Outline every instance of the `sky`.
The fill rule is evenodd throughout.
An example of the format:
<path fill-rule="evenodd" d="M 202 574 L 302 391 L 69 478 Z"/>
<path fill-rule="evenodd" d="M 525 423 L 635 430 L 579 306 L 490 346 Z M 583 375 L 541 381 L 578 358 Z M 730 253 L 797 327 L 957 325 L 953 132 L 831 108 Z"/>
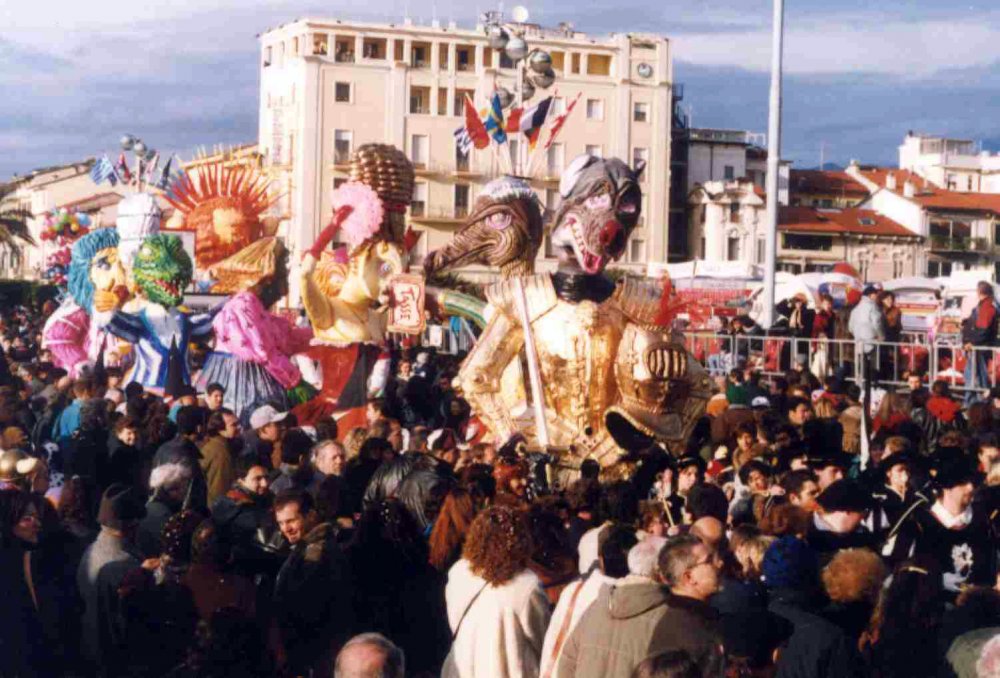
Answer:
<path fill-rule="evenodd" d="M 300 1 L 172 0 L 168 3 L 127 3 L 120 0 L 35 0 L 0 3 L 0 180 L 39 167 L 74 161 L 117 149 L 117 140 L 124 132 L 136 133 L 156 149 L 189 158 L 196 148 L 254 142 L 257 133 L 259 32 L 297 18 L 338 16 L 389 21 L 409 14 L 419 24 L 435 17 L 471 27 L 479 10 L 493 7 L 449 0 L 343 0 L 335 4 Z M 937 0 L 883 0 L 875 10 L 868 0 L 786 0 L 784 68 L 783 156 L 799 167 L 815 167 L 823 159 L 845 166 L 852 158 L 866 163 L 896 164 L 898 146 L 908 130 L 974 139 L 993 151 L 1000 149 L 1000 6 L 983 0 L 961 1 L 946 7 Z M 672 39 L 675 81 L 685 85 L 684 104 L 696 126 L 767 131 L 772 0 L 591 0 L 526 2 L 532 21 L 553 26 L 563 20 L 588 33 L 654 31 Z"/>

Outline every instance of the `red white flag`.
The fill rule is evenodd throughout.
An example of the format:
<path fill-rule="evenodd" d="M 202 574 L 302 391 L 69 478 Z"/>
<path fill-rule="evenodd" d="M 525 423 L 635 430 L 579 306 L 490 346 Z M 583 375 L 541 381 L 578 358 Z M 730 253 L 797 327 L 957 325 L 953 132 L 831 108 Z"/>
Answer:
<path fill-rule="evenodd" d="M 464 107 L 465 117 L 465 126 L 469 136 L 472 141 L 475 148 L 479 150 L 487 148 L 490 143 L 490 136 L 486 129 L 484 124 L 468 96 L 466 94 Z"/>

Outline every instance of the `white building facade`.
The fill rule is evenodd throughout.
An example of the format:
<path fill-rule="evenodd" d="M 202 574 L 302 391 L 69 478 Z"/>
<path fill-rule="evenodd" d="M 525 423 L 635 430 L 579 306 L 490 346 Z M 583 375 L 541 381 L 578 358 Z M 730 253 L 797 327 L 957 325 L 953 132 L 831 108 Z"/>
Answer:
<path fill-rule="evenodd" d="M 422 236 L 413 253 L 414 261 L 448 241 L 469 211 L 483 185 L 502 171 L 491 152 L 457 153 L 453 132 L 463 124 L 463 105 L 466 95 L 482 108 L 498 85 L 513 90 L 517 72 L 500 52 L 489 47 L 483 28 L 465 29 L 450 25 L 377 24 L 312 19 L 299 21 L 265 32 L 261 37 L 261 82 L 259 146 L 276 189 L 284 195 L 275 212 L 282 220 L 281 232 L 295 253 L 309 247 L 331 214 L 331 191 L 345 179 L 351 151 L 364 143 L 391 143 L 407 153 L 417 169 L 417 181 L 408 221 Z M 598 39 L 563 28 L 554 32 L 525 24 L 525 37 L 531 47 L 550 52 L 557 81 L 548 91 L 538 90 L 527 106 L 553 94 L 555 116 L 580 93 L 579 102 L 555 143 L 544 153 L 532 183 L 547 210 L 558 204 L 558 180 L 565 165 L 582 152 L 647 164 L 642 185 L 644 196 L 643 215 L 624 256 L 623 266 L 642 270 L 648 261 L 666 261 L 670 151 L 672 65 L 668 41 L 661 36 L 629 34 Z M 554 266 L 551 248 L 546 247 L 539 253 L 539 269 Z"/>
<path fill-rule="evenodd" d="M 970 140 L 954 139 L 937 136 L 909 133 L 899 148 L 899 168 L 913 172 L 942 189 L 961 192 L 1000 193 L 1000 154 L 979 150 L 976 143 Z"/>

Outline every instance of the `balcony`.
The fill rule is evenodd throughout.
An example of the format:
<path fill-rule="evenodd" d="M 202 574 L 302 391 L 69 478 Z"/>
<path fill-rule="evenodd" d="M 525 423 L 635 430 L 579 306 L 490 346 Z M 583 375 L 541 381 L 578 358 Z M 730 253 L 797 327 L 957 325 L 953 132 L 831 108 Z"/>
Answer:
<path fill-rule="evenodd" d="M 932 251 L 959 252 L 980 252 L 984 253 L 990 250 L 992 247 L 989 239 L 979 237 L 957 236 L 930 235 L 930 248 Z"/>
<path fill-rule="evenodd" d="M 445 207 L 440 207 L 426 208 L 422 203 L 418 210 L 413 209 L 415 203 L 411 203 L 410 219 L 415 222 L 457 226 L 464 223 L 468 216 L 469 210 L 467 206 Z"/>

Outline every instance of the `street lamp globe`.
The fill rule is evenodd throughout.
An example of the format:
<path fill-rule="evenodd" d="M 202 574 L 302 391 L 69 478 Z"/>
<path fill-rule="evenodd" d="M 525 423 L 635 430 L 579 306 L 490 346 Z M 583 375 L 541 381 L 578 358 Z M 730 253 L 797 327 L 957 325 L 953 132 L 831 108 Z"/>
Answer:
<path fill-rule="evenodd" d="M 123 150 L 127 151 L 132 150 L 135 144 L 136 139 L 133 135 L 129 134 L 124 134 L 120 140 L 120 144 Z"/>
<path fill-rule="evenodd" d="M 498 97 L 502 108 L 506 108 L 513 103 L 514 97 L 512 93 L 507 89 L 503 87 L 499 87 L 496 91 Z"/>
<path fill-rule="evenodd" d="M 142 140 L 136 140 L 133 149 L 136 155 L 140 156 L 144 156 L 147 149 L 147 147 Z"/>
<path fill-rule="evenodd" d="M 526 80 L 522 83 L 521 93 L 522 99 L 526 101 L 532 98 L 535 94 L 535 87 L 530 81 Z"/>
<path fill-rule="evenodd" d="M 509 36 L 502 26 L 498 25 L 492 25 L 487 30 L 488 43 L 491 48 L 496 49 L 502 49 L 508 44 Z"/>
<path fill-rule="evenodd" d="M 531 54 L 528 60 L 529 65 L 532 70 L 537 73 L 544 73 L 551 70 L 552 60 L 551 55 L 547 52 L 540 50 L 534 50 Z"/>
<path fill-rule="evenodd" d="M 534 85 L 542 89 L 547 89 L 555 82 L 555 73 L 550 69 L 541 73 L 536 73 L 532 76 L 531 81 Z"/>
<path fill-rule="evenodd" d="M 505 48 L 505 53 L 511 60 L 518 61 L 522 59 L 527 55 L 528 49 L 527 43 L 521 37 L 515 36 L 510 38 Z"/>

